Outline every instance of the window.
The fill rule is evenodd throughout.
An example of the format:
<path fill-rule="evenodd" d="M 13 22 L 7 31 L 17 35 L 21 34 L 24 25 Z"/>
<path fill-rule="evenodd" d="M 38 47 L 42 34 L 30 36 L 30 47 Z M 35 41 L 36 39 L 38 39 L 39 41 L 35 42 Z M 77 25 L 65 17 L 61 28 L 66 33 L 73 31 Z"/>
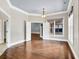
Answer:
<path fill-rule="evenodd" d="M 54 36 L 59 35 L 63 35 L 63 18 L 60 19 L 50 20 L 48 20 L 48 21 L 50 25 L 50 34 Z"/>

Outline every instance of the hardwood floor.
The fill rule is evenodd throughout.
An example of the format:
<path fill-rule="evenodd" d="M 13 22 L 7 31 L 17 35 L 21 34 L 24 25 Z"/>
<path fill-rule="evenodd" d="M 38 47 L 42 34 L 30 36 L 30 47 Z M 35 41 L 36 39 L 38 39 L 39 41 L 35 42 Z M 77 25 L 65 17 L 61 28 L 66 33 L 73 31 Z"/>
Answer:
<path fill-rule="evenodd" d="M 6 50 L 2 56 L 1 55 L 0 59 L 75 59 L 73 56 L 73 55 L 67 43 L 68 42 L 63 42 L 48 40 L 44 40 L 40 39 L 39 35 L 32 35 L 32 41 L 22 43 L 12 47 Z"/>

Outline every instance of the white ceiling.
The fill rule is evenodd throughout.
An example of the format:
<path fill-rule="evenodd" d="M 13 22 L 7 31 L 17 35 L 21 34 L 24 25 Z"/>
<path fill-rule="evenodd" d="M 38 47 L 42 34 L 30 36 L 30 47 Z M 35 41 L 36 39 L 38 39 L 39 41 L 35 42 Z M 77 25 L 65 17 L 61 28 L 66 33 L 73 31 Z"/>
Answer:
<path fill-rule="evenodd" d="M 27 12 L 37 14 L 41 14 L 42 13 L 42 9 L 45 8 L 47 14 L 58 12 L 67 10 L 68 5 L 69 1 L 70 0 L 10 0 L 11 3 L 15 6 L 22 9 L 23 10 Z"/>

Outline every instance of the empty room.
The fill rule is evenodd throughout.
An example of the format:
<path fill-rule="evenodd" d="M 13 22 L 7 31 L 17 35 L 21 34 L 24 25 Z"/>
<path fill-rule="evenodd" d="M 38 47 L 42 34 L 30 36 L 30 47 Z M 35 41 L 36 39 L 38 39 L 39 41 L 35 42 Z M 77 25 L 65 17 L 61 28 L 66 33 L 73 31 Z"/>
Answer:
<path fill-rule="evenodd" d="M 79 0 L 0 0 L 0 59 L 79 59 Z"/>

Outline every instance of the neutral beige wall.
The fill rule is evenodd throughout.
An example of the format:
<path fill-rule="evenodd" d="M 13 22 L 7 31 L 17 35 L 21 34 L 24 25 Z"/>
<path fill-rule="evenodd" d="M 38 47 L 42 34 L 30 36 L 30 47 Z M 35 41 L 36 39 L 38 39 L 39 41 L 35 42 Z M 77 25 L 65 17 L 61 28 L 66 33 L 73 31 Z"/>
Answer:
<path fill-rule="evenodd" d="M 72 45 L 77 55 L 78 59 L 79 59 L 79 4 L 78 0 L 73 0 L 74 10 L 74 14 L 73 12 L 74 18 L 74 45 Z"/>
<path fill-rule="evenodd" d="M 9 42 L 11 43 L 20 42 L 18 41 L 23 41 L 24 39 L 24 20 L 27 20 L 27 15 L 24 14 L 14 9 L 13 9 L 8 5 L 7 0 L 0 0 L 0 8 L 2 8 L 10 17 L 11 18 L 7 20 L 9 20 L 9 24 L 10 30 L 9 29 L 10 34 L 10 38 Z"/>
<path fill-rule="evenodd" d="M 6 16 L 5 14 L 0 8 L 0 44 L 4 43 L 4 20 L 5 22 L 8 18 L 7 14 Z"/>
<path fill-rule="evenodd" d="M 67 39 L 68 41 L 68 14 L 65 14 L 64 19 L 63 17 L 64 21 L 64 39 Z"/>
<path fill-rule="evenodd" d="M 0 44 L 3 43 L 4 43 L 3 36 L 3 21 L 4 20 L 0 19 Z"/>
<path fill-rule="evenodd" d="M 32 15 L 28 16 L 28 21 L 33 22 L 40 22 L 38 23 L 43 22 L 46 20 L 44 19 L 40 16 L 30 16 Z"/>

